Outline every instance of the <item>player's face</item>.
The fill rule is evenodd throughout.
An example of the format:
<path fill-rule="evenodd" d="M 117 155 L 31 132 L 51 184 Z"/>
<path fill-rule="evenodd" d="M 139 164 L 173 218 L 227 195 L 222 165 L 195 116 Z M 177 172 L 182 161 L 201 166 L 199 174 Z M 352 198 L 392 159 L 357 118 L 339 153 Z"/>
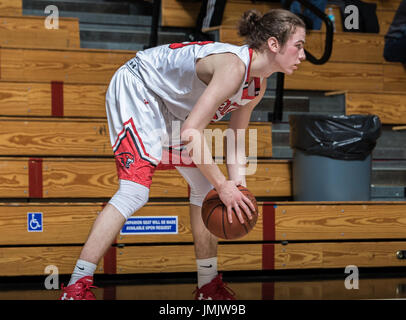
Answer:
<path fill-rule="evenodd" d="M 306 33 L 304 28 L 298 27 L 295 32 L 288 40 L 283 47 L 280 48 L 275 57 L 275 62 L 277 63 L 279 71 L 288 74 L 293 74 L 294 70 L 298 69 L 298 65 L 306 58 L 304 50 L 305 39 Z"/>

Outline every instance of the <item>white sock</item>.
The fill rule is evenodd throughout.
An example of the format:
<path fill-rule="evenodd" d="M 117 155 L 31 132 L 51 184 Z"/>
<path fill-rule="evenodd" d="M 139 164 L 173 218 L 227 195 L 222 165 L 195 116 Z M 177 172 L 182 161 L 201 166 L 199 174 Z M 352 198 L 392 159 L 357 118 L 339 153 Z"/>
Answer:
<path fill-rule="evenodd" d="M 218 274 L 217 269 L 217 257 L 212 257 L 214 258 L 201 259 L 197 259 L 196 261 L 197 265 L 198 283 L 198 288 L 200 288 L 206 284 L 210 283 Z"/>
<path fill-rule="evenodd" d="M 78 280 L 86 276 L 93 276 L 94 273 L 96 269 L 97 265 L 87 261 L 78 259 L 72 275 L 69 283 L 68 286 L 73 284 Z"/>

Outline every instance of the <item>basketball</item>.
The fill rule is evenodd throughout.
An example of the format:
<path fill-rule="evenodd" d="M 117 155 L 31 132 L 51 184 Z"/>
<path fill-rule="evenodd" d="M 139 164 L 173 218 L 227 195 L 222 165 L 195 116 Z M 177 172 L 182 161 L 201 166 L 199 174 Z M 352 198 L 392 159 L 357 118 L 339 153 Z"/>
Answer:
<path fill-rule="evenodd" d="M 220 199 L 216 190 L 212 189 L 206 196 L 202 205 L 202 218 L 205 225 L 212 234 L 223 239 L 237 239 L 242 237 L 249 233 L 256 224 L 258 216 L 258 208 L 255 197 L 253 195 L 246 187 L 239 185 L 238 189 L 251 201 L 255 208 L 255 213 L 251 212 L 252 216 L 252 220 L 249 220 L 243 209 L 241 207 L 241 212 L 244 219 L 244 225 L 240 222 L 234 209 L 233 210 L 234 217 L 232 225 L 229 223 L 227 213 L 227 208 Z"/>

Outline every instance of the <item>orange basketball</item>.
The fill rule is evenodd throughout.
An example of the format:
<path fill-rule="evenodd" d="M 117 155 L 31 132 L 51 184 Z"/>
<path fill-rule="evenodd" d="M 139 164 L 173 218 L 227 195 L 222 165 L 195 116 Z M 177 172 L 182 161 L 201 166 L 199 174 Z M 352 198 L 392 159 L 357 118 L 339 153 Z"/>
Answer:
<path fill-rule="evenodd" d="M 239 185 L 238 188 L 246 197 L 248 197 L 255 207 L 256 211 L 252 215 L 252 220 L 249 220 L 243 209 L 241 207 L 241 212 L 244 219 L 244 225 L 240 222 L 234 209 L 233 210 L 233 223 L 230 224 L 228 220 L 227 211 L 226 207 L 220 199 L 216 190 L 212 189 L 205 197 L 202 207 L 202 218 L 205 225 L 212 234 L 223 239 L 237 239 L 242 237 L 249 233 L 256 224 L 258 216 L 258 208 L 256 200 L 252 193 L 245 187 Z"/>

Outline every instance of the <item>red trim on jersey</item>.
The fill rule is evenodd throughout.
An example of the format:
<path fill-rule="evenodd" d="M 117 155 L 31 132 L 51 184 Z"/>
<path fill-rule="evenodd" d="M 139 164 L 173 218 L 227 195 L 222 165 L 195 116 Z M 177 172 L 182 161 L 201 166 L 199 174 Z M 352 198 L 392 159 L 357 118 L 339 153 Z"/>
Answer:
<path fill-rule="evenodd" d="M 212 43 L 214 43 L 214 41 L 196 41 L 192 42 L 176 43 L 169 44 L 169 48 L 173 49 L 177 49 L 182 48 L 186 46 L 193 45 L 204 45 Z"/>
<path fill-rule="evenodd" d="M 261 83 L 260 84 L 260 79 L 257 77 L 254 78 L 255 91 L 254 96 L 249 96 L 248 91 L 249 84 L 248 82 L 250 74 L 251 63 L 252 61 L 253 49 L 251 48 L 249 48 L 249 62 L 246 80 L 244 86 L 245 86 L 244 90 L 243 88 L 242 99 L 254 99 L 258 94 L 255 93 L 259 92 Z"/>

